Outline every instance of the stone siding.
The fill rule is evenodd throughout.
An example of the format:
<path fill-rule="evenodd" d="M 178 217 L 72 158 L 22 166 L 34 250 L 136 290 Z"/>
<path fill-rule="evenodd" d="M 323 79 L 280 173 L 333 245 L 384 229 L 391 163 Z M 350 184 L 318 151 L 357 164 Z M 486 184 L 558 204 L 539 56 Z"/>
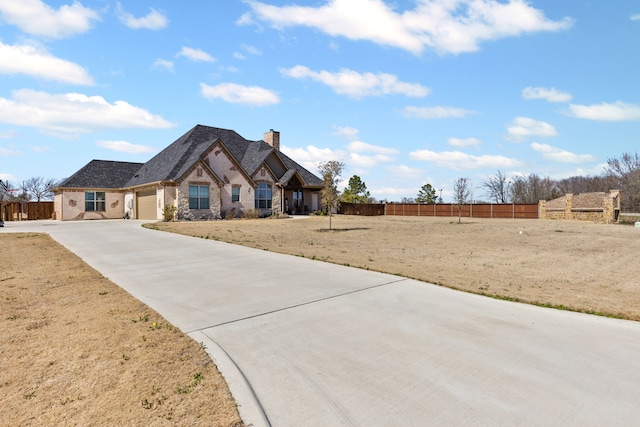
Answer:
<path fill-rule="evenodd" d="M 616 221 L 620 210 L 620 199 L 619 190 L 612 190 L 608 193 L 600 192 L 578 194 L 576 195 L 569 193 L 560 198 L 549 201 L 540 200 L 539 205 L 540 219 L 558 219 L 587 221 L 601 223 L 612 223 Z"/>
<path fill-rule="evenodd" d="M 177 188 L 175 196 L 177 201 L 177 215 L 178 219 L 219 219 L 221 212 L 221 197 L 220 188 L 215 179 L 207 174 L 202 167 L 198 166 L 191 171 L 180 184 Z M 209 189 L 209 209 L 203 209 L 195 210 L 189 209 L 189 185 L 208 185 Z"/>

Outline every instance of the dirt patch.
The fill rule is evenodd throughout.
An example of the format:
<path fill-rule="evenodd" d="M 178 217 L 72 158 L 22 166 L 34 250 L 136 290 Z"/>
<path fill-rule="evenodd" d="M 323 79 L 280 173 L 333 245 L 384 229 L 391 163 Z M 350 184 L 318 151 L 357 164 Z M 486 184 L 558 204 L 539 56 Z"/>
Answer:
<path fill-rule="evenodd" d="M 183 334 L 155 312 L 112 283 L 45 234 L 0 234 L 0 314 L 0 393 L 2 397 L 0 416 L 3 425 L 139 425 L 242 426 L 235 404 L 221 375 L 202 346 Z"/>
<path fill-rule="evenodd" d="M 640 229 L 618 225 L 605 225 L 574 221 L 487 219 L 463 219 L 461 224 L 450 218 L 410 217 L 333 216 L 333 228 L 342 231 L 328 232 L 329 218 L 315 217 L 301 220 L 278 219 L 156 223 L 149 226 L 162 230 L 233 243 L 266 250 L 399 275 L 471 292 L 531 303 L 640 321 L 640 265 L 635 258 L 640 251 Z"/>

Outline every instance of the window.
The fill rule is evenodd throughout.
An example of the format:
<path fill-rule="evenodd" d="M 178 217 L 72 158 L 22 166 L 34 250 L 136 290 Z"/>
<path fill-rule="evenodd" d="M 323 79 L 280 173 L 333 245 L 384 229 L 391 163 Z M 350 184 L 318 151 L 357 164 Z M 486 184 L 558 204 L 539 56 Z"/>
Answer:
<path fill-rule="evenodd" d="M 257 188 L 255 192 L 255 209 L 270 209 L 272 206 L 272 188 L 270 184 L 264 183 L 259 183 Z"/>
<path fill-rule="evenodd" d="M 296 210 L 302 208 L 303 194 L 302 190 L 294 190 L 293 193 L 293 206 Z"/>
<path fill-rule="evenodd" d="M 85 194 L 85 212 L 95 211 L 102 212 L 106 211 L 106 199 L 105 192 L 100 192 L 87 191 Z"/>
<path fill-rule="evenodd" d="M 232 188 L 231 201 L 234 202 L 240 202 L 240 186 L 234 185 Z"/>
<path fill-rule="evenodd" d="M 201 185 L 189 185 L 189 209 L 209 209 L 209 187 Z"/>

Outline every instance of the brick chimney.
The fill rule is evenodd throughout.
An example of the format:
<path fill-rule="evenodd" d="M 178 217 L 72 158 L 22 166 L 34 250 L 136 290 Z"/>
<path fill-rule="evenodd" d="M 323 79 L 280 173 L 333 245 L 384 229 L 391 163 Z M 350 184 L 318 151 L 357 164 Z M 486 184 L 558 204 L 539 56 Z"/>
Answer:
<path fill-rule="evenodd" d="M 264 141 L 274 148 L 275 150 L 280 151 L 280 132 L 279 132 L 272 129 L 270 131 L 265 133 L 264 136 Z"/>

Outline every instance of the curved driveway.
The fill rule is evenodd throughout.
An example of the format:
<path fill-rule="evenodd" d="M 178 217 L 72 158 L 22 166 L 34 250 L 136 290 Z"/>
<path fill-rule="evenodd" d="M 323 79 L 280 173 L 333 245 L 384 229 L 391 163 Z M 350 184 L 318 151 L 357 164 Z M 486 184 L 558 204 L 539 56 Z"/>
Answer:
<path fill-rule="evenodd" d="M 561 425 L 565 426 L 640 425 L 640 324 L 495 300 L 459 292 L 412 280 L 206 240 L 147 230 L 137 221 L 9 222 L 3 231 L 45 231 L 104 275 L 155 310 L 198 342 L 204 342 L 227 380 L 246 424 L 281 426 Z"/>

